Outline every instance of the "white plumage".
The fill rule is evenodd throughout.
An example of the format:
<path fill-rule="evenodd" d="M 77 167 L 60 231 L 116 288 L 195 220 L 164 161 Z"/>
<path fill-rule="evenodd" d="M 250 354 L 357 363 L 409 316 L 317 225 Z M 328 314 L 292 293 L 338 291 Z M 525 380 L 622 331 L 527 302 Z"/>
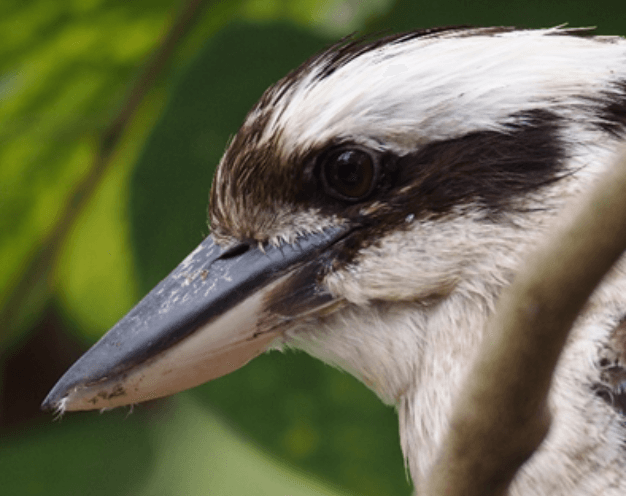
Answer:
<path fill-rule="evenodd" d="M 458 137 L 473 131 L 501 130 L 514 114 L 540 107 L 580 121 L 582 109 L 589 107 L 589 98 L 596 98 L 604 91 L 615 91 L 615 83 L 626 71 L 623 40 L 616 37 L 600 39 L 596 37 L 565 36 L 563 30 L 555 28 L 543 30 L 513 31 L 492 34 L 487 30 L 453 31 L 448 35 L 435 34 L 398 43 L 389 43 L 359 56 L 340 66 L 324 79 L 319 79 L 324 66 L 311 64 L 303 75 L 283 94 L 280 84 L 270 95 L 278 95 L 272 104 L 251 112 L 244 125 L 251 124 L 264 112 L 271 113 L 262 138 L 270 140 L 280 133 L 279 150 L 286 156 L 300 149 L 311 149 L 342 137 L 348 137 L 368 146 L 393 149 L 405 153 L 415 150 L 416 145 Z"/>
<path fill-rule="evenodd" d="M 524 256 L 542 239 L 559 209 L 589 186 L 611 161 L 619 140 L 599 126 L 598 106 L 606 93 L 616 93 L 626 80 L 626 43 L 623 39 L 570 36 L 557 29 L 492 33 L 477 31 L 428 36 L 386 45 L 353 58 L 320 81 L 323 66 L 313 64 L 283 95 L 280 83 L 274 91 L 280 98 L 250 114 L 243 129 L 267 111 L 270 115 L 261 140 L 275 140 L 286 165 L 290 155 L 343 139 L 374 149 L 406 154 L 434 141 L 443 141 L 487 130 L 507 133 L 506 124 L 518 122 L 520 113 L 542 108 L 561 117 L 563 125 L 558 134 L 567 147 L 566 169 L 575 173 L 550 187 L 523 196 L 526 212 L 508 212 L 496 223 L 484 223 L 482 209 L 469 203 L 444 218 L 407 220 L 410 227 L 386 235 L 379 243 L 361 250 L 352 265 L 326 276 L 324 284 L 336 298 L 351 303 L 340 312 L 289 329 L 279 345 L 298 347 L 357 376 L 386 402 L 398 406 L 403 451 L 418 490 L 434 459 L 459 385 L 479 345 L 483 329 L 502 288 L 509 283 Z M 549 437 L 518 478 L 512 494 L 572 495 L 623 494 L 626 489 L 626 417 L 589 390 L 599 379 L 599 352 L 626 313 L 626 266 L 623 262 L 595 295 L 588 311 L 578 322 L 555 378 L 551 404 L 555 419 Z M 444 296 L 429 305 L 432 294 Z M 291 236 L 280 232 L 271 235 L 287 239 Z M 312 229 L 321 224 L 314 218 Z"/>
<path fill-rule="evenodd" d="M 206 356 L 218 359 L 224 348 L 263 338 L 243 362 L 268 346 L 300 348 L 357 376 L 387 403 L 398 407 L 402 447 L 418 494 L 447 428 L 454 398 L 479 346 L 484 328 L 502 289 L 511 282 L 524 256 L 549 232 L 558 213 L 593 184 L 611 162 L 626 131 L 626 40 L 616 37 L 590 37 L 583 31 L 559 29 L 525 30 L 492 28 L 439 30 L 397 36 L 369 44 L 343 43 L 317 56 L 268 90 L 249 114 L 221 162 L 214 181 L 210 211 L 213 240 L 222 247 L 217 261 L 246 256 L 258 245 L 272 254 L 272 246 L 288 247 L 334 228 L 340 231 L 308 261 L 300 263 L 254 291 L 253 308 L 245 313 L 246 322 L 223 324 L 237 330 L 238 343 L 214 344 Z M 515 478 L 512 495 L 623 495 L 626 489 L 626 263 L 623 259 L 600 286 L 577 321 L 556 372 L 549 403 L 555 419 L 546 441 Z M 166 394 L 220 375 L 214 372 L 170 378 L 160 392 L 158 361 L 133 360 L 123 377 L 107 373 L 99 384 L 94 376 L 68 379 L 45 403 L 75 409 L 87 408 L 81 398 L 91 396 L 95 407 L 122 404 Z M 179 363 L 190 348 L 197 362 L 208 345 L 192 340 L 217 326 L 214 316 L 166 350 L 167 363 Z M 133 394 L 125 377 L 151 378 L 153 390 Z M 213 260 L 205 273 L 195 271 L 188 279 L 212 278 Z"/>

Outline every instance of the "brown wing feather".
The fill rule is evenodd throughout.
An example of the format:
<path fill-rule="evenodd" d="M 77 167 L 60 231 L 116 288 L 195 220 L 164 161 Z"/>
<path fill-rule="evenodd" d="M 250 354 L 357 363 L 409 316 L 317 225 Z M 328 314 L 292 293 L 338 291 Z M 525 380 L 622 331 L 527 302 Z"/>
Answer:
<path fill-rule="evenodd" d="M 599 366 L 601 372 L 600 377 L 600 383 L 593 385 L 593 391 L 623 415 L 626 415 L 626 315 L 618 324 L 613 331 L 606 347 L 601 354 Z"/>

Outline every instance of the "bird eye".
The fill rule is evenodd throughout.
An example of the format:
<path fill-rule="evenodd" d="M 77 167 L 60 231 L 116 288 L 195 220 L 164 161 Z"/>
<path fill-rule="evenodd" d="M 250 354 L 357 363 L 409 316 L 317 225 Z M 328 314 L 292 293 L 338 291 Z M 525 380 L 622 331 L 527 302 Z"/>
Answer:
<path fill-rule="evenodd" d="M 325 157 L 322 164 L 322 177 L 325 188 L 330 195 L 340 199 L 354 201 L 363 199 L 373 191 L 378 174 L 375 161 L 369 153 L 358 148 L 335 150 Z"/>

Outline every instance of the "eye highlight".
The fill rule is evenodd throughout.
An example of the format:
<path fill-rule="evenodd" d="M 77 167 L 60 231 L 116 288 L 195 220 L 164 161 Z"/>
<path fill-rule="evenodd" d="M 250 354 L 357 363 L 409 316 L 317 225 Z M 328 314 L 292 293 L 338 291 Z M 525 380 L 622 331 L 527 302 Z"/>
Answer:
<path fill-rule="evenodd" d="M 341 148 L 332 151 L 324 156 L 321 162 L 321 176 L 327 194 L 339 199 L 351 201 L 357 201 L 365 198 L 372 192 L 378 179 L 378 164 L 374 157 L 366 151 L 359 148 Z"/>

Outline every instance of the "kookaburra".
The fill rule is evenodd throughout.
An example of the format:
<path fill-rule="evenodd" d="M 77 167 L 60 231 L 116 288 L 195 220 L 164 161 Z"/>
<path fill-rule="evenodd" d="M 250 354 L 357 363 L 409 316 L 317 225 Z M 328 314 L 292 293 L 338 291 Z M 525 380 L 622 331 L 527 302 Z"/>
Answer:
<path fill-rule="evenodd" d="M 609 165 L 626 133 L 626 40 L 618 37 L 592 37 L 587 31 L 564 29 L 525 30 L 498 28 L 441 28 L 395 35 L 374 41 L 344 41 L 315 56 L 267 90 L 246 117 L 219 164 L 210 193 L 210 234 L 198 247 L 68 371 L 44 400 L 43 407 L 60 411 L 110 408 L 168 395 L 228 373 L 268 349 L 298 348 L 353 374 L 398 411 L 402 448 L 418 493 L 448 426 L 453 400 L 482 340 L 483 330 L 501 291 L 512 282 L 523 258 L 551 230 L 558 213 L 590 187 Z M 626 495 L 626 260 L 620 261 L 598 287 L 575 324 L 554 376 L 549 401 L 553 422 L 547 438 L 515 478 L 510 492 L 521 495 Z"/>

